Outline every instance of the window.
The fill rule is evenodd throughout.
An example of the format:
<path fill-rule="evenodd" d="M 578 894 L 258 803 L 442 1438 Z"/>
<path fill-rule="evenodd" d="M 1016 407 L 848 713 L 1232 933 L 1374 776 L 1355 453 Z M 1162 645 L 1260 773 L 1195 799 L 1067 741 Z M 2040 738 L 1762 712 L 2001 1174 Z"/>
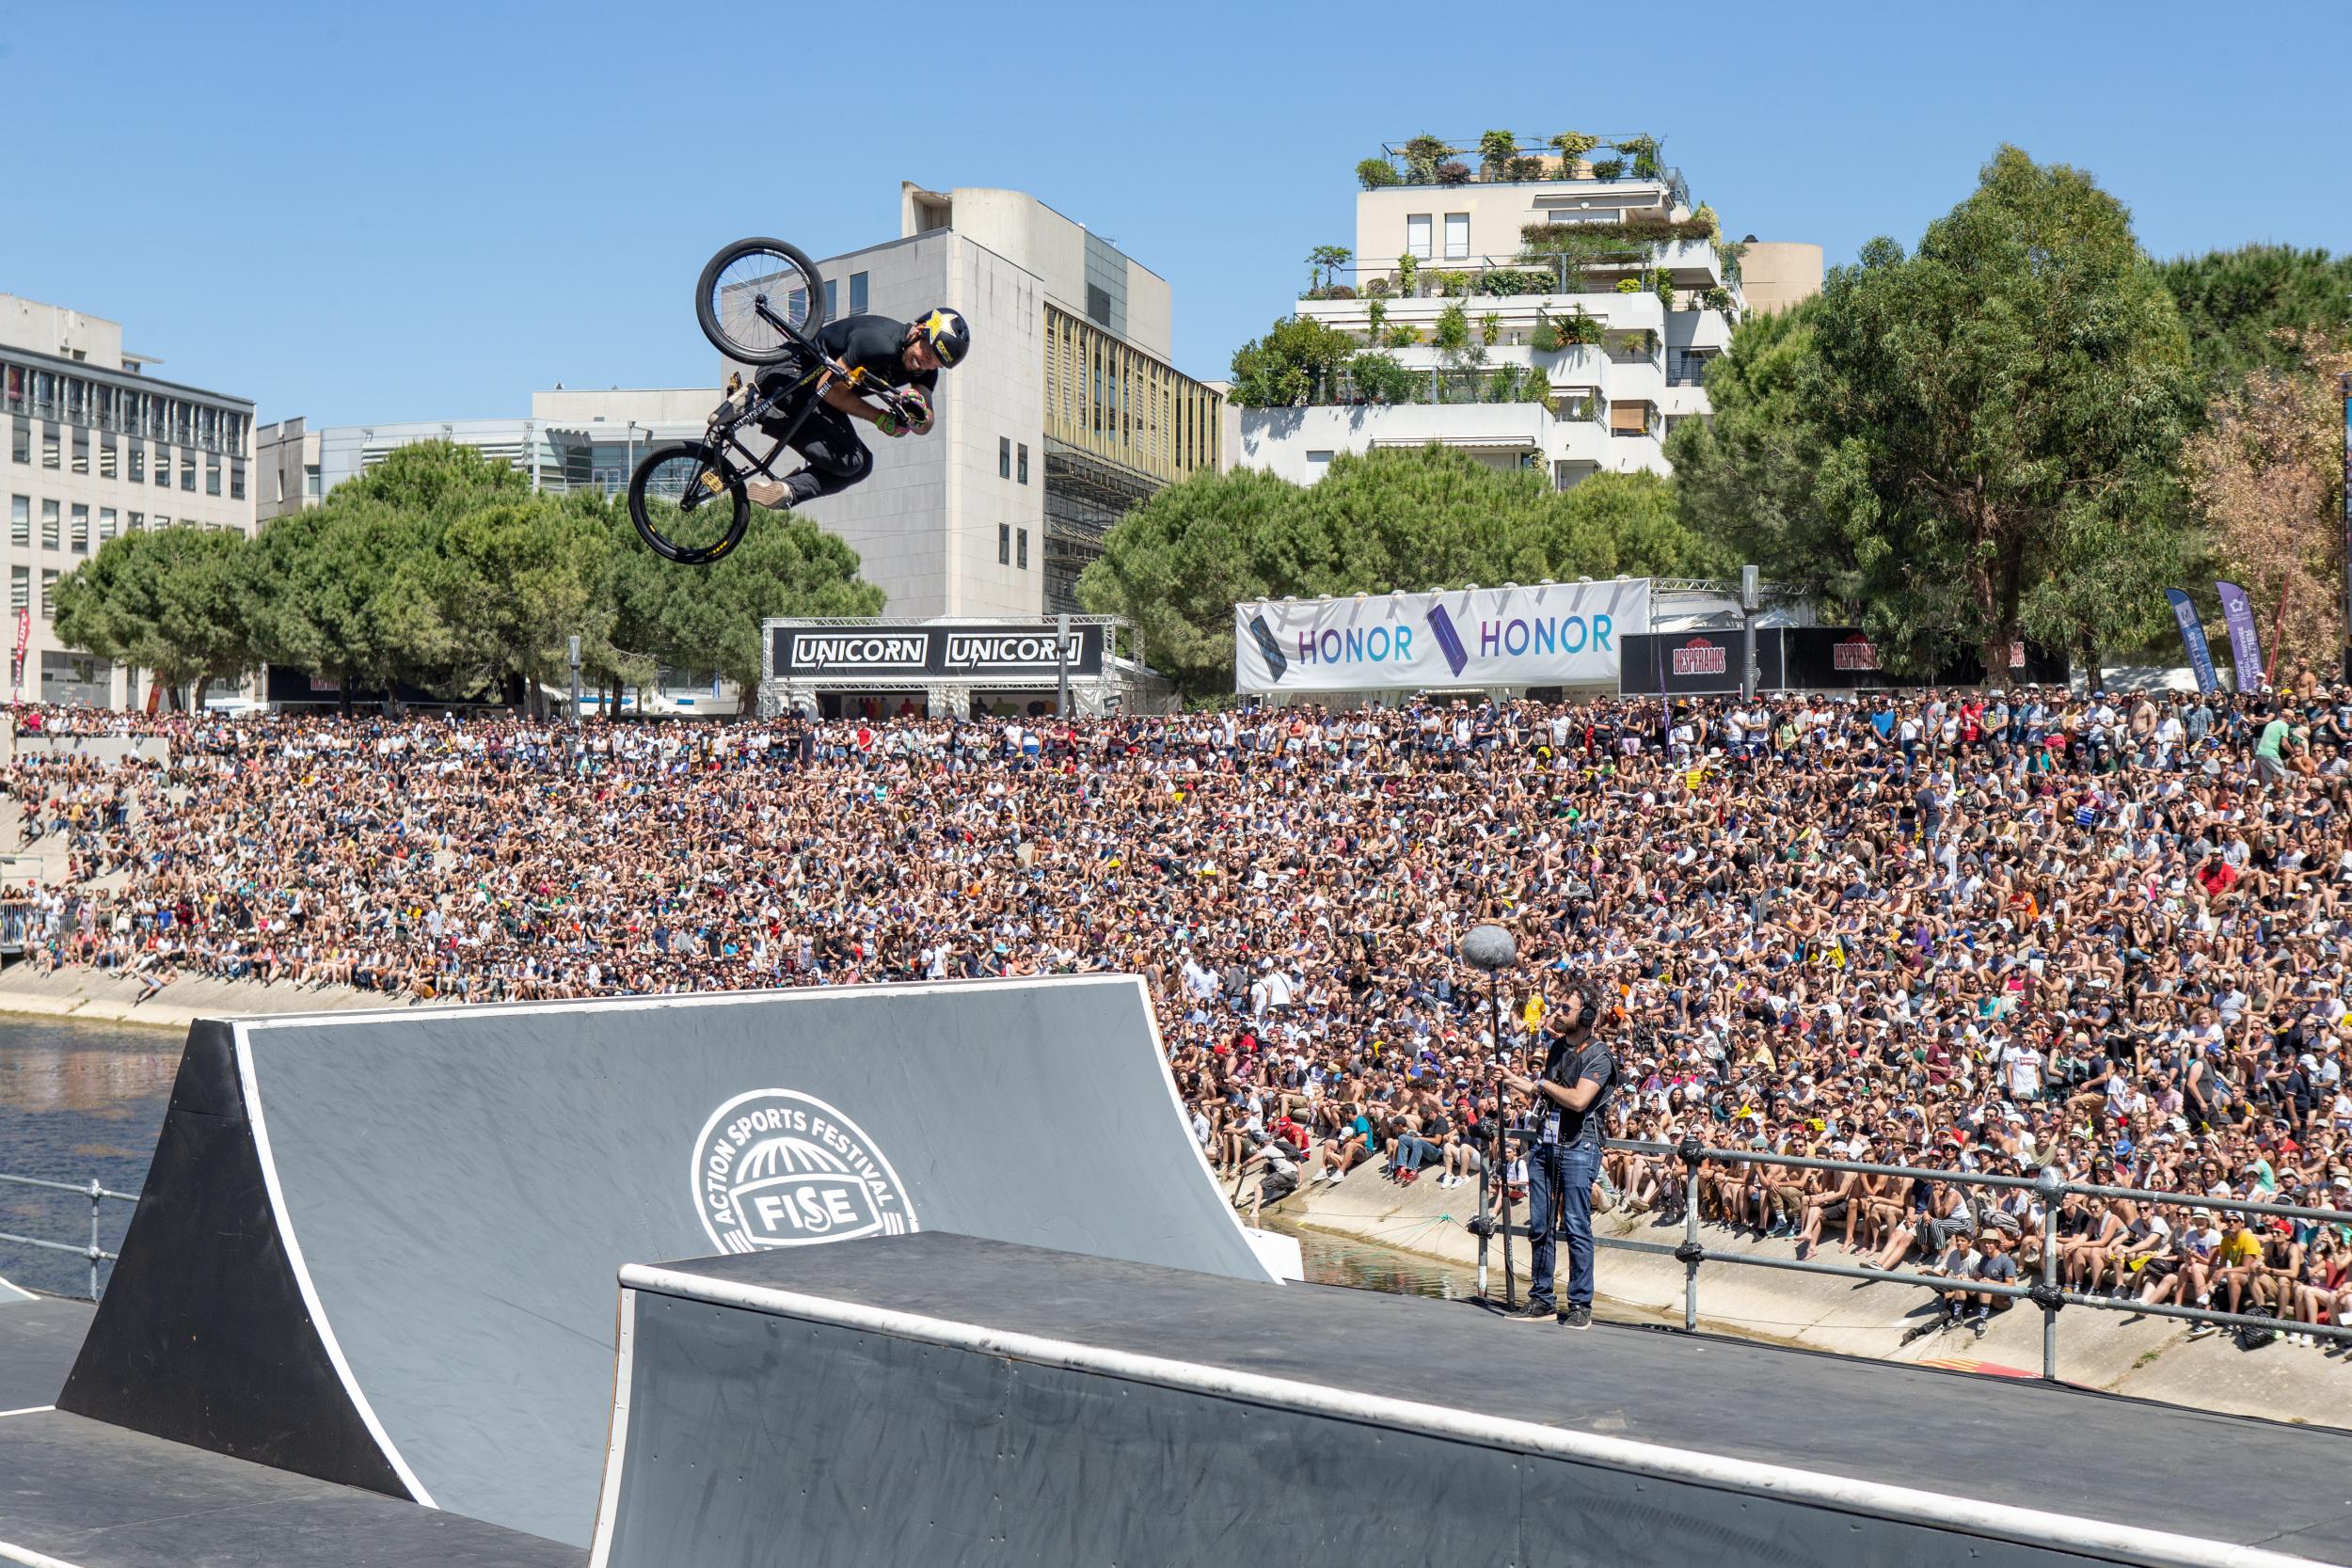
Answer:
<path fill-rule="evenodd" d="M 230 467 L 230 493 L 231 499 L 242 499 L 246 498 L 246 463 L 241 459 L 232 459 Z"/>
<path fill-rule="evenodd" d="M 322 497 L 321 470 L 319 466 L 306 466 L 304 469 L 304 494 L 307 499 L 315 499 Z"/>
<path fill-rule="evenodd" d="M 167 448 L 159 444 L 155 455 L 155 473 L 154 482 L 157 487 L 168 489 L 172 483 L 172 467 L 170 454 Z"/>
<path fill-rule="evenodd" d="M 825 279 L 824 284 L 825 313 L 828 320 L 835 320 L 839 318 L 837 283 L 835 279 Z"/>
<path fill-rule="evenodd" d="M 1012 443 L 1009 437 L 1000 437 L 999 450 L 999 467 L 1000 478 L 1010 479 L 1012 475 Z"/>
<path fill-rule="evenodd" d="M 111 508 L 101 508 L 99 512 L 98 542 L 101 546 L 116 537 L 118 531 L 118 512 Z"/>
<path fill-rule="evenodd" d="M 41 503 L 41 545 L 43 548 L 54 550 L 59 547 L 61 527 L 60 503 L 53 499 L 44 499 Z"/>
<path fill-rule="evenodd" d="M 11 588 L 10 608 L 11 611 L 22 611 L 30 609 L 31 582 L 30 567 L 19 565 L 11 568 Z"/>
<path fill-rule="evenodd" d="M 56 424 L 44 422 L 42 436 L 42 456 L 41 467 L 45 469 L 56 470 L 61 467 L 60 439 L 58 428 Z"/>
<path fill-rule="evenodd" d="M 1017 447 L 1017 483 L 1026 485 L 1029 482 L 1029 449 L 1025 442 Z"/>
<path fill-rule="evenodd" d="M 167 530 L 172 526 L 172 519 L 166 515 L 157 515 L 153 520 L 154 529 L 158 531 Z"/>
<path fill-rule="evenodd" d="M 142 512 L 132 511 L 127 514 L 127 532 L 144 532 L 145 516 Z"/>
<path fill-rule="evenodd" d="M 22 367 L 10 365 L 0 369 L 0 398 L 9 409 L 21 406 L 25 397 L 25 372 Z"/>
<path fill-rule="evenodd" d="M 28 465 L 31 461 L 31 421 L 27 418 L 20 416 L 13 419 L 11 436 L 10 455 L 12 462 Z"/>
<path fill-rule="evenodd" d="M 999 525 L 999 563 L 1009 565 L 1011 558 L 1011 525 Z"/>
<path fill-rule="evenodd" d="M 208 453 L 205 462 L 205 493 L 216 498 L 222 494 L 222 468 L 220 457 L 215 453 Z"/>
<path fill-rule="evenodd" d="M 29 548 L 31 541 L 31 502 L 27 496 L 12 496 L 10 503 L 10 543 L 19 548 Z"/>
<path fill-rule="evenodd" d="M 1017 537 L 1017 568 L 1026 570 L 1028 563 L 1028 531 L 1025 528 L 1018 531 Z"/>
<path fill-rule="evenodd" d="M 1335 451 L 1331 450 L 1310 450 L 1306 454 L 1306 460 L 1310 465 L 1326 464 L 1331 461 Z"/>
<path fill-rule="evenodd" d="M 88 554 L 90 543 L 90 515 L 87 504 L 76 503 L 71 507 L 71 548 L 76 554 Z"/>
<path fill-rule="evenodd" d="M 87 430 L 77 426 L 72 429 L 71 436 L 71 471 L 79 475 L 87 475 L 90 470 L 89 437 Z"/>
<path fill-rule="evenodd" d="M 1432 256 L 1432 218 L 1430 214 L 1408 214 L 1406 221 L 1406 253 L 1420 260 L 1429 260 Z"/>
<path fill-rule="evenodd" d="M 144 440 L 135 436 L 127 442 L 127 479 L 133 483 L 144 483 L 147 478 L 146 445 Z"/>
<path fill-rule="evenodd" d="M 41 594 L 40 615 L 43 620 L 54 621 L 56 612 L 54 598 L 55 591 L 60 573 L 54 569 L 43 569 L 41 573 Z"/>
<path fill-rule="evenodd" d="M 1444 214 L 1444 256 L 1450 260 L 1467 259 L 1470 255 L 1470 214 L 1464 213 Z"/>
<path fill-rule="evenodd" d="M 183 449 L 180 455 L 180 488 L 185 493 L 195 493 L 197 486 L 197 467 L 194 451 Z"/>
<path fill-rule="evenodd" d="M 101 436 L 99 451 L 99 476 L 104 479 L 113 480 L 119 477 L 118 445 L 116 436 L 110 432 Z"/>
<path fill-rule="evenodd" d="M 850 276 L 850 309 L 852 314 L 859 314 L 867 312 L 869 300 L 868 273 L 857 272 Z"/>

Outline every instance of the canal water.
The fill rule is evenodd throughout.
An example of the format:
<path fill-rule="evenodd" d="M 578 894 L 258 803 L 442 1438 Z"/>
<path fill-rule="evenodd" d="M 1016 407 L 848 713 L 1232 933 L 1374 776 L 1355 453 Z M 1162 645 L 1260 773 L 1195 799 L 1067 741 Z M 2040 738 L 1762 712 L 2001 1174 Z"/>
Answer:
<path fill-rule="evenodd" d="M 141 1190 L 183 1044 L 179 1033 L 103 1024 L 0 1017 L 0 1173 L 86 1185 L 93 1179 L 113 1191 L 136 1195 Z M 1474 1293 L 1474 1271 L 1418 1255 L 1283 1225 L 1270 1214 L 1265 1222 L 1298 1238 L 1309 1280 L 1444 1299 L 1462 1299 Z M 90 1206 L 87 1197 L 0 1182 L 0 1232 L 85 1246 L 89 1235 Z M 90 1282 L 87 1258 L 0 1242 L 0 1276 L 37 1291 L 87 1296 Z M 101 1247 L 118 1252 L 132 1206 L 109 1201 L 100 1205 Z"/>
<path fill-rule="evenodd" d="M 86 1185 L 93 1179 L 113 1191 L 136 1195 L 141 1189 L 167 1105 L 183 1042 L 178 1032 L 63 1021 L 0 1019 L 0 1173 Z M 0 1182 L 0 1232 L 87 1247 L 91 1207 L 87 1197 Z M 0 1275 L 37 1291 L 87 1296 L 91 1289 L 88 1259 L 0 1241 Z M 100 1245 L 118 1252 L 133 1206 L 110 1201 L 100 1205 Z"/>

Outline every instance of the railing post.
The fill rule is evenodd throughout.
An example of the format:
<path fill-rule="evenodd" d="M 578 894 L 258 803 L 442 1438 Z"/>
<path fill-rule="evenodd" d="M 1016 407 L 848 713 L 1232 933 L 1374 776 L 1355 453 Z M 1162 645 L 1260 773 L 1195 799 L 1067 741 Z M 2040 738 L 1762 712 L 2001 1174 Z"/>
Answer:
<path fill-rule="evenodd" d="M 90 1274 L 90 1295 L 94 1303 L 99 1297 L 99 1264 L 102 1256 L 100 1211 L 103 1188 L 100 1180 L 94 1176 L 89 1182 L 90 1218 L 89 1266 Z"/>
<path fill-rule="evenodd" d="M 2064 1299 L 2056 1282 L 2057 1252 L 2057 1215 L 2063 1195 L 2063 1181 L 2056 1167 L 2045 1165 L 2040 1172 L 2036 1188 L 2042 1200 L 2041 1278 L 2033 1296 L 2042 1312 L 2042 1378 L 2049 1382 L 2058 1382 L 2058 1315 Z"/>
<path fill-rule="evenodd" d="M 1695 1135 L 1686 1135 L 1677 1149 L 1686 1165 L 1684 1239 L 1675 1254 L 1685 1266 L 1685 1331 L 1695 1331 L 1698 1321 L 1698 1268 L 1706 1254 L 1698 1237 L 1699 1183 L 1698 1169 L 1703 1157 L 1703 1146 Z"/>

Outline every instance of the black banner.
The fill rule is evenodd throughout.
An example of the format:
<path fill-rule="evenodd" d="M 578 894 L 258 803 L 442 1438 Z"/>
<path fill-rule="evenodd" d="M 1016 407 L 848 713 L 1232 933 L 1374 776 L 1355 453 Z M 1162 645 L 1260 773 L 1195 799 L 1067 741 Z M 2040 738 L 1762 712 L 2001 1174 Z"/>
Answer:
<path fill-rule="evenodd" d="M 1621 635 L 1620 692 L 1625 695 L 1685 695 L 1736 693 L 1741 689 L 1741 634 L 1736 630 Z M 1779 689 L 1784 684 L 1782 629 L 1761 628 L 1755 634 L 1759 689 Z"/>
<path fill-rule="evenodd" d="M 1056 628 L 1030 623 L 962 623 L 918 626 L 771 626 L 771 671 L 775 678 L 849 688 L 876 683 L 902 684 L 924 679 L 984 686 L 1023 687 L 1053 684 L 1064 664 L 1071 677 L 1095 677 L 1104 673 L 1106 627 L 1100 624 L 1073 625 L 1057 658 Z"/>
<path fill-rule="evenodd" d="M 1759 690 L 1827 690 L 1974 687 L 1985 685 L 1979 657 L 1968 656 L 1930 676 L 1899 674 L 1884 668 L 1881 652 L 1858 627 L 1771 627 L 1756 631 Z M 1740 634 L 1734 630 L 1622 636 L 1621 695 L 1687 695 L 1732 693 L 1740 689 Z M 2008 678 L 2016 685 L 2065 685 L 2070 675 L 2066 657 L 2026 642 L 2014 649 Z"/>

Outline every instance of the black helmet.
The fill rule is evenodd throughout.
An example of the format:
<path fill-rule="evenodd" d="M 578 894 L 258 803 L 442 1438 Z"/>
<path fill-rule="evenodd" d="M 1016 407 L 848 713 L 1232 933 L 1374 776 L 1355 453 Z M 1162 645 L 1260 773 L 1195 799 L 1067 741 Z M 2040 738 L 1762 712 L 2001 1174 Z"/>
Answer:
<path fill-rule="evenodd" d="M 915 330 L 930 344 L 944 367 L 954 367 L 965 357 L 970 348 L 971 337 L 969 326 L 961 313 L 946 306 L 932 309 L 914 324 Z"/>

